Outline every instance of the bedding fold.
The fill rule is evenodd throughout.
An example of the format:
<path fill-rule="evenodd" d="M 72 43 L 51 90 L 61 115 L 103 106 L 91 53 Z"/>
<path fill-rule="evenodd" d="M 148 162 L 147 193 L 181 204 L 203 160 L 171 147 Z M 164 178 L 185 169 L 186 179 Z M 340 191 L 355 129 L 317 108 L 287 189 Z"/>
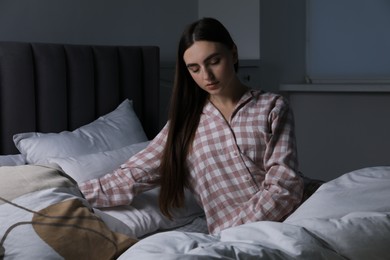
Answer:
<path fill-rule="evenodd" d="M 33 165 L 22 165 L 24 166 L 0 167 L 0 177 L 2 181 L 0 185 L 0 259 L 115 259 L 130 247 L 137 242 L 137 240 L 119 232 L 115 232 L 109 229 L 105 223 L 98 215 L 94 214 L 89 204 L 82 196 L 77 186 L 69 179 L 62 175 L 59 170 L 48 167 Z"/>
<path fill-rule="evenodd" d="M 58 187 L 67 187 L 69 188 L 74 187 L 74 183 L 70 179 L 64 178 L 58 170 L 48 167 L 43 166 L 27 165 L 22 165 L 20 166 L 6 166 L 0 167 L 0 197 L 9 200 L 16 198 L 25 194 L 49 188 Z M 2 202 L 0 200 L 0 205 Z"/>

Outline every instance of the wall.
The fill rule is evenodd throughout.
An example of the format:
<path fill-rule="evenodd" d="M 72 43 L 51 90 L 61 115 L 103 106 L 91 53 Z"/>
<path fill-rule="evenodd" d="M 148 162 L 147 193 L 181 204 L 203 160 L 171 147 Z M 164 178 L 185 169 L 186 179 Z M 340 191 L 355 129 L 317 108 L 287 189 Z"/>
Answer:
<path fill-rule="evenodd" d="M 305 30 L 306 22 L 306 0 L 264 0 L 260 2 L 260 37 L 261 41 L 260 46 L 261 62 L 260 60 L 261 76 L 261 88 L 270 91 L 278 91 L 280 83 L 303 83 L 305 76 L 306 66 L 305 62 L 306 40 Z"/>
<path fill-rule="evenodd" d="M 309 0 L 307 3 L 307 17 L 308 21 L 307 26 L 307 73 L 313 81 L 317 79 L 324 80 L 340 80 L 340 79 L 353 81 L 364 80 L 372 80 L 376 81 L 386 79 L 390 80 L 390 32 L 389 28 L 390 24 L 390 1 L 386 0 L 329 0 L 325 1 L 321 0 Z"/>
<path fill-rule="evenodd" d="M 164 1 L 156 0 L 116 0 L 112 1 L 98 0 L 17 0 L 0 0 L 0 41 L 31 41 L 60 43 L 124 45 L 159 45 L 162 61 L 173 61 L 179 36 L 184 26 L 198 17 L 198 5 L 197 0 L 168 0 Z"/>
<path fill-rule="evenodd" d="M 290 92 L 290 99 L 295 116 L 297 144 L 301 171 L 308 176 L 325 180 L 330 180 L 344 173 L 360 168 L 379 165 L 390 165 L 390 157 L 389 153 L 390 141 L 389 135 L 390 131 L 389 115 L 390 107 L 390 93 L 382 92 L 373 93 L 365 92 Z"/>
<path fill-rule="evenodd" d="M 292 61 L 280 59 L 277 51 L 291 58 L 295 55 L 290 43 L 295 41 L 294 37 L 305 35 L 305 53 L 301 56 L 296 56 L 298 63 L 305 62 L 304 70 L 300 72 L 296 70 L 295 76 L 306 76 L 299 81 L 299 77 L 279 77 L 280 90 L 285 91 L 289 98 L 296 118 L 296 130 L 300 165 L 303 172 L 311 177 L 330 180 L 346 172 L 360 168 L 378 165 L 390 165 L 389 146 L 390 121 L 386 119 L 390 110 L 390 33 L 388 26 L 390 22 L 390 2 L 385 0 L 374 0 L 370 1 L 360 0 L 306 0 L 305 6 L 295 2 L 295 8 L 305 9 L 306 24 L 303 30 L 298 20 L 294 25 L 288 25 L 286 21 L 294 22 L 291 18 L 283 22 L 283 17 L 287 15 L 281 6 L 272 12 L 276 17 L 268 20 L 268 27 L 261 23 L 271 33 L 273 29 L 282 29 L 287 27 L 274 27 L 271 23 L 272 19 L 280 19 L 281 23 L 295 28 L 288 36 L 279 38 L 285 42 L 276 45 L 276 50 L 265 60 L 274 62 L 273 66 L 282 72 L 281 74 L 293 72 Z M 269 4 L 271 8 L 277 3 Z"/>

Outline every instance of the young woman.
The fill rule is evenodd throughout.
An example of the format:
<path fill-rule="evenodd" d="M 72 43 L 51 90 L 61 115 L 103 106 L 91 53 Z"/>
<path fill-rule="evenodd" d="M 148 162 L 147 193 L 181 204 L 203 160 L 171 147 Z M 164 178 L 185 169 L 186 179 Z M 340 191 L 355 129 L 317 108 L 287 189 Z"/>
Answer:
<path fill-rule="evenodd" d="M 146 149 L 131 158 L 117 170 L 100 178 L 80 184 L 80 189 L 94 207 L 103 207 L 130 204 L 136 194 L 160 185 L 160 207 L 163 213 L 170 218 L 170 209 L 183 206 L 185 187 L 191 190 L 204 210 L 210 233 L 218 233 L 223 229 L 245 223 L 263 220 L 280 221 L 290 214 L 302 200 L 303 182 L 298 173 L 297 156 L 292 113 L 285 99 L 278 95 L 250 89 L 240 82 L 236 74 L 238 66 L 238 51 L 229 33 L 219 21 L 211 18 L 204 18 L 191 24 L 185 30 L 178 45 L 176 72 L 168 123 Z"/>

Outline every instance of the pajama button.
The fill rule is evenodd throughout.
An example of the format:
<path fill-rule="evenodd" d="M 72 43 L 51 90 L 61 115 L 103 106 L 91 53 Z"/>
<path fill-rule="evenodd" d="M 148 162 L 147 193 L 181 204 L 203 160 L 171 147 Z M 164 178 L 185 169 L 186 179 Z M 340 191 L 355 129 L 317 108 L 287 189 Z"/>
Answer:
<path fill-rule="evenodd" d="M 243 178 L 245 181 L 250 181 L 252 179 L 248 176 L 247 176 Z"/>

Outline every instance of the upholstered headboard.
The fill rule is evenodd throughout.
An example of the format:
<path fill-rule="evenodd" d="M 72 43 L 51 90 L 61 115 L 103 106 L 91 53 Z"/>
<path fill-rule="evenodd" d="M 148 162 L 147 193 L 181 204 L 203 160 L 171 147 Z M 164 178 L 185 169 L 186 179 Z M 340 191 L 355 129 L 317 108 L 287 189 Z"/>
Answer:
<path fill-rule="evenodd" d="M 73 130 L 94 120 L 99 116 L 108 113 L 126 98 L 133 100 L 134 108 L 149 138 L 154 137 L 159 130 L 159 48 L 155 46 L 97 46 L 39 43 L 0 42 L 0 154 L 9 154 L 18 153 L 11 138 L 15 133 L 26 132 L 59 132 L 65 130 Z"/>

